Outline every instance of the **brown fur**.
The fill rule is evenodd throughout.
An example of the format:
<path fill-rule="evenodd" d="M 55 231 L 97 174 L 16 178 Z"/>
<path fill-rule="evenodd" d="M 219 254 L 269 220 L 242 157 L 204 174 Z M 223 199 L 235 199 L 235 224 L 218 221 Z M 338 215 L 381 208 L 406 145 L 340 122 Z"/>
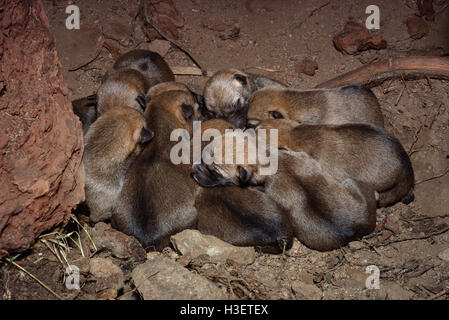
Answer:
<path fill-rule="evenodd" d="M 150 87 L 144 76 L 138 71 L 131 69 L 123 69 L 110 75 L 100 87 L 97 93 L 98 109 L 99 115 L 103 114 L 108 110 L 115 107 L 130 107 L 143 113 L 146 107 L 146 97 L 148 90 Z"/>
<path fill-rule="evenodd" d="M 275 128 L 279 130 L 278 147 L 294 151 L 300 151 L 308 153 L 324 167 L 332 168 L 334 176 L 341 180 L 348 178 L 364 183 L 372 187 L 379 195 L 378 205 L 382 207 L 391 205 L 399 201 L 407 203 L 413 200 L 414 173 L 409 157 L 398 140 L 381 128 L 366 124 L 348 124 L 339 126 L 333 125 L 299 125 L 290 120 L 267 120 L 261 122 L 258 128 L 263 129 Z"/>
<path fill-rule="evenodd" d="M 85 137 L 85 145 L 83 157 L 83 163 L 85 168 L 86 178 L 86 184 L 85 188 L 86 196 L 86 202 L 90 210 L 90 217 L 91 221 L 96 222 L 110 218 L 111 214 L 110 210 L 121 189 L 127 169 L 135 158 L 141 153 L 143 147 L 152 137 L 152 132 L 145 130 L 145 121 L 142 115 L 134 109 L 118 107 L 110 110 L 96 120 L 89 129 Z"/>
<path fill-rule="evenodd" d="M 197 198 L 197 207 L 199 214 L 198 228 L 204 232 L 214 234 L 236 245 L 255 245 L 275 248 L 276 239 L 284 239 L 289 243 L 293 235 L 310 248 L 323 251 L 338 248 L 349 242 L 373 231 L 376 221 L 374 191 L 349 179 L 339 183 L 332 174 L 307 154 L 287 151 L 281 151 L 279 155 L 279 169 L 276 174 L 254 178 L 257 173 L 249 166 L 239 166 L 242 170 L 226 170 L 230 172 L 239 172 L 239 177 L 221 176 L 218 181 L 222 183 L 226 180 L 232 184 L 241 180 L 242 171 L 246 171 L 246 176 L 264 186 L 264 191 L 248 188 L 226 187 L 201 190 Z M 199 165 L 194 168 L 194 175 L 200 184 L 210 185 L 218 177 Z M 207 213 L 208 219 L 201 220 L 201 215 L 212 204 L 214 209 Z M 234 227 L 237 231 L 236 237 L 230 236 Z M 216 170 L 222 174 L 224 170 Z"/>
<path fill-rule="evenodd" d="M 107 73 L 106 78 L 112 74 L 123 69 L 132 69 L 138 71 L 145 77 L 148 84 L 151 87 L 159 83 L 173 81 L 175 80 L 174 75 L 170 68 L 163 58 L 157 53 L 151 51 L 136 49 L 128 52 L 118 58 L 111 70 Z"/>
<path fill-rule="evenodd" d="M 197 188 L 195 199 L 195 207 L 198 213 L 197 229 L 204 234 L 210 234 L 237 246 L 255 246 L 266 252 L 278 253 L 291 246 L 293 236 L 292 232 L 288 226 L 288 222 L 282 208 L 263 193 L 251 188 L 242 188 L 235 186 L 229 186 L 225 188 Z M 202 123 L 201 129 L 202 133 L 209 129 L 216 129 L 222 134 L 231 129 L 235 129 L 234 124 L 222 119 L 212 119 Z M 194 165 L 192 172 L 195 180 L 198 170 L 205 165 Z M 203 142 L 202 150 L 210 142 Z"/>
<path fill-rule="evenodd" d="M 237 127 L 242 128 L 246 126 L 246 116 L 248 103 L 252 93 L 264 87 L 286 87 L 285 85 L 277 81 L 264 77 L 247 73 L 234 69 L 226 69 L 215 73 L 207 82 L 204 89 L 204 97 L 205 105 L 211 117 L 223 118 L 235 124 Z"/>
<path fill-rule="evenodd" d="M 374 95 L 369 89 L 358 86 L 347 86 L 334 89 L 324 89 L 302 90 L 287 88 L 267 88 L 260 90 L 253 94 L 249 103 L 248 112 L 248 120 L 250 124 L 255 125 L 261 120 L 281 118 L 294 120 L 308 124 L 332 124 L 363 123 L 375 125 L 382 128 L 384 124 L 383 118 L 378 101 Z"/>
<path fill-rule="evenodd" d="M 168 244 L 170 236 L 186 228 L 195 227 L 197 215 L 194 203 L 195 182 L 190 178 L 190 164 L 184 164 L 175 165 L 171 162 L 170 151 L 178 142 L 169 140 L 173 130 L 180 128 L 186 129 L 192 135 L 192 120 L 198 116 L 193 111 L 198 108 L 192 95 L 184 91 L 175 90 L 162 93 L 153 98 L 145 113 L 145 117 L 149 128 L 155 132 L 155 138 L 132 165 L 127 174 L 123 189 L 113 210 L 112 222 L 113 226 L 125 233 L 136 237 L 144 247 L 160 250 Z"/>

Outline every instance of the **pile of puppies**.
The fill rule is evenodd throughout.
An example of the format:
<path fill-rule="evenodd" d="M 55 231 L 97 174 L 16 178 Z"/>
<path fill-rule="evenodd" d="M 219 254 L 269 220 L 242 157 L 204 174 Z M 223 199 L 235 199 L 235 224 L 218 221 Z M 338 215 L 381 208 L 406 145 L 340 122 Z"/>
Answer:
<path fill-rule="evenodd" d="M 400 201 L 408 203 L 413 200 L 414 175 L 410 160 L 399 141 L 383 129 L 383 119 L 377 99 L 369 89 L 357 86 L 349 86 L 333 89 L 297 90 L 271 79 L 231 69 L 218 72 L 206 82 L 203 96 L 193 92 L 183 83 L 175 82 L 170 68 L 158 54 L 143 50 L 134 50 L 120 57 L 106 76 L 96 95 L 73 101 L 74 111 L 81 119 L 85 136 L 85 149 L 83 159 L 86 175 L 86 200 L 92 221 L 110 220 L 114 227 L 137 238 L 144 247 L 159 250 L 168 244 L 170 236 L 187 228 L 193 228 L 239 246 L 255 246 L 270 252 L 280 252 L 290 246 L 294 236 L 313 250 L 331 250 L 372 232 L 376 223 L 376 208 L 388 206 Z M 201 131 L 211 128 L 219 129 L 223 140 L 231 127 L 238 134 L 246 134 L 242 129 L 253 128 L 255 133 L 262 129 L 278 129 L 278 171 L 271 175 L 260 175 L 261 163 L 228 164 L 220 162 L 195 164 L 174 164 L 170 158 L 171 149 L 178 143 L 170 139 L 172 132 L 180 127 L 193 136 L 193 121 L 202 121 Z M 249 145 L 245 152 L 256 150 Z"/>

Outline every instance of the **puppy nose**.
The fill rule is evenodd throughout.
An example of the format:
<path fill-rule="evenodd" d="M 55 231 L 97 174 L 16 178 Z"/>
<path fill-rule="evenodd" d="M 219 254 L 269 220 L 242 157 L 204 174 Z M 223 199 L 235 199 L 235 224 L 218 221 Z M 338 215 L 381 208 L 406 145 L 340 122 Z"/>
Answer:
<path fill-rule="evenodd" d="M 144 145 L 146 144 L 153 138 L 154 134 L 151 130 L 146 130 L 148 129 L 143 128 L 141 134 L 139 142 L 139 144 Z"/>

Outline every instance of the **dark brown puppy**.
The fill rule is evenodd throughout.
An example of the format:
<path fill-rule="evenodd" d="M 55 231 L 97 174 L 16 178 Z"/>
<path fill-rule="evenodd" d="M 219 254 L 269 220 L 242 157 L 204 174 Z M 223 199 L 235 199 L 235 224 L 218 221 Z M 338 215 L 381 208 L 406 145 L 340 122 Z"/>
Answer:
<path fill-rule="evenodd" d="M 196 186 L 194 182 L 190 177 L 190 164 L 173 164 L 172 159 L 172 148 L 179 143 L 171 140 L 172 132 L 177 129 L 184 129 L 182 137 L 188 148 L 190 144 L 190 138 L 192 134 L 192 120 L 199 116 L 194 113 L 198 108 L 192 95 L 186 92 L 173 90 L 161 93 L 152 99 L 145 113 L 147 124 L 155 134 L 153 141 L 149 144 L 129 169 L 124 184 L 123 189 L 113 210 L 112 223 L 115 228 L 127 234 L 135 236 L 145 248 L 163 249 L 169 242 L 169 237 L 177 232 L 195 226 L 197 214 L 194 205 L 194 194 Z M 190 160 L 190 152 L 188 152 L 188 160 Z"/>
<path fill-rule="evenodd" d="M 98 116 L 97 111 L 97 106 L 96 95 L 92 95 L 90 96 L 72 101 L 72 106 L 74 114 L 78 116 L 83 126 L 83 135 L 86 134 L 90 126 L 94 123 Z"/>
<path fill-rule="evenodd" d="M 332 168 L 333 175 L 341 181 L 345 179 L 350 178 L 370 186 L 378 193 L 378 207 L 388 206 L 400 201 L 406 204 L 413 200 L 414 174 L 409 157 L 398 140 L 381 128 L 366 124 L 348 124 L 339 126 L 333 125 L 298 125 L 295 121 L 287 120 L 265 120 L 260 123 L 257 129 L 278 129 L 279 142 L 277 147 L 295 151 L 302 151 L 307 153 L 324 167 Z"/>
<path fill-rule="evenodd" d="M 207 205 L 215 205 L 210 213 L 211 217 L 200 229 L 224 238 L 232 227 L 243 224 L 246 228 L 237 234 L 246 241 L 230 237 L 228 241 L 238 245 L 251 245 L 263 243 L 273 246 L 274 236 L 289 239 L 292 233 L 303 243 L 310 248 L 321 251 L 339 248 L 348 242 L 370 233 L 374 230 L 376 222 L 376 208 L 373 190 L 357 184 L 352 179 L 347 179 L 342 182 L 336 180 L 329 171 L 304 152 L 279 151 L 279 170 L 273 175 L 259 176 L 252 166 L 244 165 L 231 165 L 215 164 L 211 166 L 198 165 L 193 168 L 194 179 L 201 185 L 228 185 L 228 183 L 246 186 L 249 182 L 264 186 L 264 192 L 246 188 L 238 190 L 234 187 L 215 188 L 198 198 L 197 210 L 207 210 Z M 227 189 L 235 191 L 231 193 Z"/>
<path fill-rule="evenodd" d="M 244 128 L 246 125 L 246 118 L 248 103 L 251 96 L 256 91 L 266 87 L 272 87 L 285 88 L 285 85 L 275 80 L 260 76 L 247 73 L 234 69 L 227 69 L 215 73 L 207 82 L 204 89 L 204 99 L 206 108 L 209 113 L 209 117 L 214 117 L 223 118 L 233 123 L 239 128 Z"/>
<path fill-rule="evenodd" d="M 323 89 L 301 90 L 289 88 L 267 88 L 260 90 L 253 94 L 250 100 L 248 110 L 248 120 L 251 125 L 257 125 L 257 121 L 268 119 L 289 119 L 309 124 L 331 124 L 364 123 L 375 125 L 382 128 L 384 124 L 382 115 L 378 101 L 374 94 L 367 88 L 359 86 L 347 86 L 334 89 Z"/>
<path fill-rule="evenodd" d="M 153 133 L 145 129 L 145 121 L 141 113 L 131 108 L 125 108 L 117 107 L 110 110 L 96 120 L 89 129 L 85 137 L 85 145 L 83 157 L 83 161 L 86 177 L 85 191 L 86 195 L 86 202 L 90 210 L 90 221 L 95 222 L 109 219 L 111 215 L 111 208 L 119 194 L 124 181 L 126 172 L 132 162 L 142 150 L 143 146 L 151 140 Z"/>
<path fill-rule="evenodd" d="M 145 77 L 138 71 L 131 69 L 122 69 L 110 75 L 100 87 L 97 93 L 97 97 L 98 111 L 99 115 L 103 114 L 108 110 L 115 107 L 129 107 L 134 109 L 143 113 L 146 109 L 147 101 L 146 95 L 150 87 Z"/>
<path fill-rule="evenodd" d="M 151 87 L 159 83 L 173 81 L 175 80 L 173 72 L 165 61 L 158 53 L 147 50 L 136 49 L 128 52 L 117 59 L 111 70 L 109 70 L 106 76 L 106 79 L 112 74 L 124 69 L 132 69 L 137 71 L 145 77 L 150 87 Z"/>

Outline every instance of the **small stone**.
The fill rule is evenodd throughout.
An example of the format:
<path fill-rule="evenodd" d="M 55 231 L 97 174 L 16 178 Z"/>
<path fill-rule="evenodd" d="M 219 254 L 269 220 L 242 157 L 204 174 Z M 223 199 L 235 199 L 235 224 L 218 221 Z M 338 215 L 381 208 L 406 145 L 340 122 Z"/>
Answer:
<path fill-rule="evenodd" d="M 315 75 L 315 71 L 318 69 L 318 65 L 316 61 L 310 58 L 306 57 L 299 61 L 295 64 L 295 72 L 300 74 L 302 73 L 310 76 L 314 76 Z"/>
<path fill-rule="evenodd" d="M 438 254 L 438 257 L 443 260 L 445 261 L 449 261 L 449 248 L 448 248 L 444 250 Z"/>
<path fill-rule="evenodd" d="M 212 262 L 223 262 L 229 259 L 236 261 L 238 263 L 245 265 L 252 264 L 255 259 L 255 251 L 253 247 L 240 247 L 234 246 L 215 237 L 210 235 L 204 235 L 196 230 L 185 230 L 171 237 L 171 241 L 175 249 L 184 256 L 188 255 L 193 259 L 201 255 L 206 254 L 210 256 Z"/>
<path fill-rule="evenodd" d="M 379 239 L 380 242 L 382 243 L 389 239 L 393 234 L 390 230 L 384 230 L 380 236 Z"/>
<path fill-rule="evenodd" d="M 416 16 L 412 16 L 406 20 L 407 31 L 411 38 L 416 40 L 421 38 L 428 34 L 429 32 L 429 28 L 427 23 L 421 18 Z"/>
<path fill-rule="evenodd" d="M 171 47 L 171 43 L 170 42 L 165 40 L 155 39 L 156 40 L 151 41 L 151 43 L 147 46 L 148 50 L 155 52 L 159 54 L 163 57 L 165 56 Z"/>
<path fill-rule="evenodd" d="M 300 299 L 311 299 L 316 300 L 321 299 L 323 295 L 322 292 L 316 285 L 312 284 L 308 284 L 301 281 L 294 281 L 291 286 L 293 291 L 294 291 L 296 297 Z"/>
<path fill-rule="evenodd" d="M 228 299 L 227 294 L 214 283 L 203 277 L 192 272 L 166 257 L 162 257 L 154 256 L 153 258 L 135 268 L 132 272 L 131 276 L 135 286 L 142 297 L 146 300 L 181 300 L 204 299 L 209 299 L 213 300 L 220 299 Z"/>
<path fill-rule="evenodd" d="M 116 258 L 125 259 L 132 258 L 137 262 L 144 261 L 146 256 L 146 252 L 137 240 L 133 237 L 127 235 L 114 229 L 109 225 L 100 221 L 89 231 L 90 235 L 98 250 L 105 249 L 109 250 Z"/>
<path fill-rule="evenodd" d="M 96 278 L 97 282 L 95 287 L 97 292 L 103 291 L 107 289 L 112 289 L 117 291 L 124 287 L 124 276 L 122 270 L 117 266 L 109 259 L 101 258 L 94 258 L 90 260 L 90 273 Z M 108 293 L 108 298 L 110 295 Z"/>
<path fill-rule="evenodd" d="M 375 49 L 377 50 L 386 48 L 387 42 L 378 34 L 374 32 L 370 31 L 364 26 L 358 23 L 350 21 L 345 26 L 342 32 L 338 33 L 333 40 L 335 46 L 338 50 L 347 54 L 353 54 L 370 49 Z"/>
<path fill-rule="evenodd" d="M 388 216 L 385 223 L 384 228 L 391 231 L 395 234 L 399 234 L 400 232 L 400 227 L 397 221 L 394 221 L 394 219 L 392 216 Z"/>
<path fill-rule="evenodd" d="M 350 249 L 354 250 L 358 250 L 364 247 L 365 245 L 364 246 L 363 242 L 359 241 L 353 241 L 348 244 L 348 245 Z"/>

